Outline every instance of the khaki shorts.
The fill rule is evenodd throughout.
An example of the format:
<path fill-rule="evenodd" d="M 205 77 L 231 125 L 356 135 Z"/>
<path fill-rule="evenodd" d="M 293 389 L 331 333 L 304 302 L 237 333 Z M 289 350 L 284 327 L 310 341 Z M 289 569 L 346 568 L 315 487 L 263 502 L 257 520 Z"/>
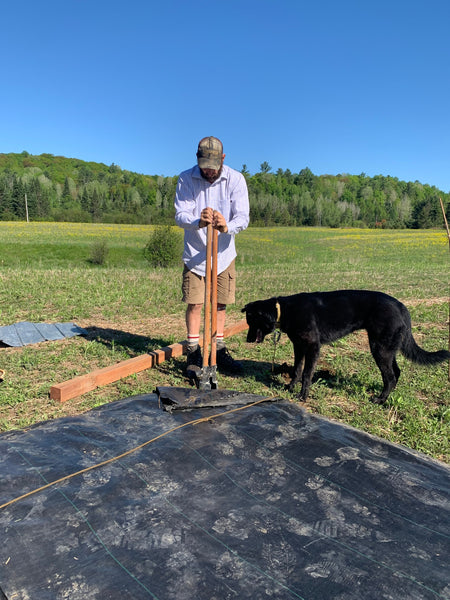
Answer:
<path fill-rule="evenodd" d="M 185 266 L 183 271 L 182 292 L 183 294 L 182 301 L 189 304 L 203 304 L 205 293 L 205 277 L 196 274 L 191 271 Z M 217 288 L 217 300 L 219 304 L 227 305 L 235 302 L 235 262 L 234 259 L 227 269 L 218 275 Z"/>

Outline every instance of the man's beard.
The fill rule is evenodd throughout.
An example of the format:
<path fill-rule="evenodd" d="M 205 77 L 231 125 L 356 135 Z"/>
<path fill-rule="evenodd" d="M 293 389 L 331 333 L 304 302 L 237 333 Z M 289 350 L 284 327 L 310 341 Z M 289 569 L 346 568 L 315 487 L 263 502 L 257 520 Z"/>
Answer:
<path fill-rule="evenodd" d="M 222 170 L 222 165 L 215 175 L 212 175 L 208 176 L 201 168 L 200 170 L 202 178 L 203 178 L 209 182 L 209 183 L 213 183 L 220 177 Z"/>

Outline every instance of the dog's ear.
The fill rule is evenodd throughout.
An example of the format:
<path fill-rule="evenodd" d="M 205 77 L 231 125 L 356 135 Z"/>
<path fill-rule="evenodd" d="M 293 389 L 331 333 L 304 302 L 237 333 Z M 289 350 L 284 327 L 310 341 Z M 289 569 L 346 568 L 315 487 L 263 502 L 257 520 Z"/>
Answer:
<path fill-rule="evenodd" d="M 247 306 L 249 305 L 245 305 L 241 310 L 242 314 L 243 313 L 247 311 Z"/>

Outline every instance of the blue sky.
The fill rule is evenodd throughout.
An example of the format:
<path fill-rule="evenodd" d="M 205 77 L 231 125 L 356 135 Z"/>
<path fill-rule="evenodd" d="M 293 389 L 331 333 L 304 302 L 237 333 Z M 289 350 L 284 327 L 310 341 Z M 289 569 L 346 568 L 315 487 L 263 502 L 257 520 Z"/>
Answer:
<path fill-rule="evenodd" d="M 379 0 L 370 3 L 363 0 L 229 0 L 222 2 L 199 0 L 167 1 L 113 0 L 27 0 L 2 6 L 0 102 L 0 152 L 48 153 L 104 163 L 147 174 L 175 175 L 194 164 L 197 143 L 202 136 L 215 135 L 223 140 L 227 164 L 240 170 L 244 163 L 252 174 L 259 171 L 262 162 L 267 161 L 275 172 L 279 168 L 298 172 L 307 166 L 316 174 L 381 174 L 436 186 L 444 192 L 450 192 L 450 2 L 446 0 Z"/>

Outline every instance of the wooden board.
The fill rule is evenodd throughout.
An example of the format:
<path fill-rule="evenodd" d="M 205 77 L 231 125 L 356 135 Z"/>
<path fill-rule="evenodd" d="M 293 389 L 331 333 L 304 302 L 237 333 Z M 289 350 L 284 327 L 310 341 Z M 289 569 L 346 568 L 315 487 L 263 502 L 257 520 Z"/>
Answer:
<path fill-rule="evenodd" d="M 108 384 L 128 376 L 158 365 L 171 358 L 175 358 L 184 354 L 186 345 L 186 340 L 157 350 L 150 353 L 135 357 L 104 368 L 98 369 L 92 372 L 52 386 L 50 389 L 49 395 L 52 400 L 63 402 L 76 397 L 93 390 L 98 387 Z M 243 320 L 225 329 L 224 334 L 225 338 L 234 335 L 243 331 L 248 327 L 246 321 Z"/>

